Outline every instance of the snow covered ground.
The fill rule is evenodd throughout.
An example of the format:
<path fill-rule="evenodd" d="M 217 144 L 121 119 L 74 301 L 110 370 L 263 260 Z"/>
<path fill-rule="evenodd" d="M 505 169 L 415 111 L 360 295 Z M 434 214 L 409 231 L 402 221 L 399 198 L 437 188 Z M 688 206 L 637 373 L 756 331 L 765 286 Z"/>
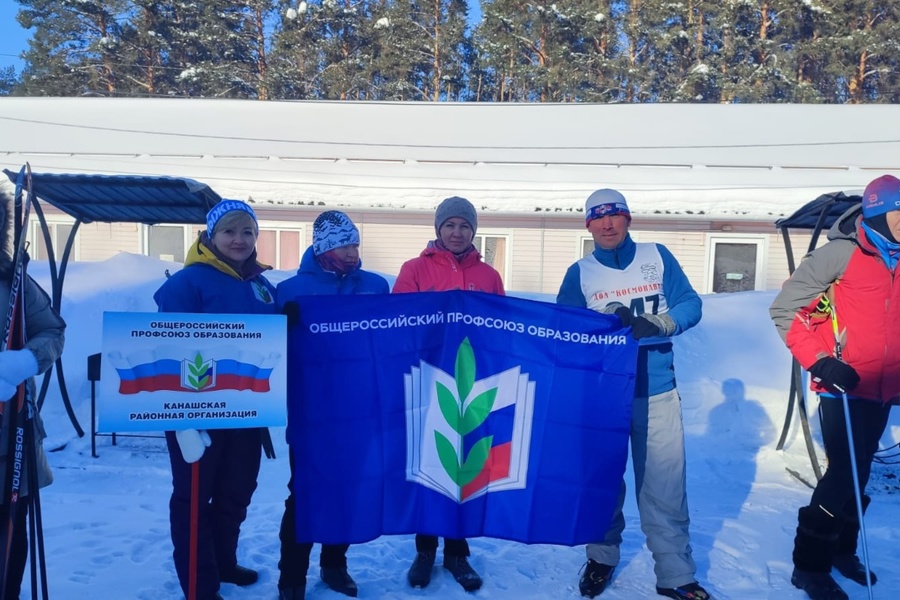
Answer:
<path fill-rule="evenodd" d="M 807 502 L 811 490 L 787 473 L 788 466 L 813 479 L 802 438 L 795 427 L 784 452 L 774 450 L 785 414 L 790 360 L 766 313 L 774 292 L 748 292 L 704 297 L 704 317 L 699 325 L 676 341 L 676 365 L 685 421 L 693 547 L 700 581 L 720 600 L 802 599 L 806 596 L 790 585 L 790 557 L 797 508 Z M 45 448 L 61 448 L 49 454 L 56 482 L 43 490 L 42 501 L 51 599 L 98 599 L 176 600 L 182 597 L 173 566 L 168 526 L 168 499 L 171 487 L 166 448 L 161 439 L 119 438 L 117 447 L 106 437 L 97 438 L 99 458 L 92 458 L 90 434 L 78 439 L 64 411 L 55 378 L 42 411 L 49 435 Z M 473 566 L 484 576 L 485 586 L 470 597 L 443 571 L 426 590 L 409 589 L 404 575 L 415 553 L 412 536 L 389 536 L 349 549 L 349 567 L 360 588 L 361 599 L 447 598 L 536 599 L 579 598 L 577 582 L 584 559 L 583 548 L 530 545 L 491 539 L 471 539 Z M 69 325 L 64 361 L 67 386 L 80 424 L 90 430 L 90 385 L 86 377 L 86 356 L 100 351 L 102 311 L 155 311 L 151 295 L 164 279 L 164 271 L 179 266 L 140 256 L 122 254 L 101 263 L 72 263 L 67 271 L 62 311 Z M 278 532 L 289 473 L 283 431 L 273 431 L 278 458 L 263 461 L 259 482 L 240 541 L 239 561 L 261 572 L 259 584 L 243 589 L 224 583 L 221 592 L 226 599 L 276 599 L 277 591 Z M 866 518 L 872 566 L 879 576 L 874 598 L 895 598 L 900 590 L 900 571 L 894 568 L 900 534 L 895 515 L 900 507 L 899 466 L 875 464 L 869 491 L 874 500 Z M 612 600 L 655 599 L 652 558 L 643 543 L 634 500 L 629 497 L 622 562 L 611 585 L 601 598 Z M 310 572 L 307 598 L 343 599 L 320 583 L 315 566 Z M 900 418 L 895 411 L 882 443 L 886 447 L 900 441 Z M 35 261 L 30 272 L 49 291 L 47 264 Z M 853 599 L 867 598 L 866 589 L 835 575 Z M 22 598 L 31 597 L 27 572 Z M 290 274 L 276 271 L 273 282 Z"/>

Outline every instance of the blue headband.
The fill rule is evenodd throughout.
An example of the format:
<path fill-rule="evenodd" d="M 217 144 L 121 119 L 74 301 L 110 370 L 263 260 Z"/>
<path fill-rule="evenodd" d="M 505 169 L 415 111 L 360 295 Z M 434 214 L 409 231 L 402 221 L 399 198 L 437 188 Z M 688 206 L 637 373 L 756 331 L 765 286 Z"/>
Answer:
<path fill-rule="evenodd" d="M 207 232 L 210 237 L 213 235 L 217 222 L 228 212 L 237 211 L 248 213 L 255 223 L 257 223 L 256 215 L 251 207 L 243 201 L 230 199 L 223 199 L 212 208 L 206 215 L 207 227 Z"/>
<path fill-rule="evenodd" d="M 586 223 L 590 223 L 590 221 L 607 216 L 622 214 L 630 218 L 631 216 L 627 205 L 623 202 L 611 202 L 597 205 L 590 208 L 586 214 Z"/>

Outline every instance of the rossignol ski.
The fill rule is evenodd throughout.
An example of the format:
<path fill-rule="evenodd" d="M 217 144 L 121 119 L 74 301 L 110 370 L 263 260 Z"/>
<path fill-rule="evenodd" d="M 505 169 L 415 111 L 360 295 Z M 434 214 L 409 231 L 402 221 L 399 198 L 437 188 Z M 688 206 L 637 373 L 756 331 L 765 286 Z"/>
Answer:
<path fill-rule="evenodd" d="M 27 382 L 21 382 L 12 398 L 0 399 L 3 415 L 0 439 L 7 441 L 5 478 L 3 482 L 3 500 L 5 516 L 0 525 L 0 600 L 6 600 L 6 584 L 9 572 L 13 541 L 16 527 L 21 527 L 19 514 L 22 509 L 20 494 L 25 469 L 34 466 L 34 437 L 31 433 L 30 407 Z M 13 249 L 9 303 L 2 333 L 2 351 L 19 350 L 26 346 L 24 288 L 27 275 L 26 230 L 33 198 L 30 166 L 26 165 L 20 170 L 16 185 L 12 225 Z M 32 597 L 37 598 L 37 587 L 32 585 Z M 36 479 L 30 480 L 31 487 L 37 487 Z M 41 532 L 34 532 L 31 543 Z M 32 519 L 37 508 L 32 509 Z M 37 557 L 32 556 L 33 564 Z M 43 593 L 46 599 L 46 586 Z"/>

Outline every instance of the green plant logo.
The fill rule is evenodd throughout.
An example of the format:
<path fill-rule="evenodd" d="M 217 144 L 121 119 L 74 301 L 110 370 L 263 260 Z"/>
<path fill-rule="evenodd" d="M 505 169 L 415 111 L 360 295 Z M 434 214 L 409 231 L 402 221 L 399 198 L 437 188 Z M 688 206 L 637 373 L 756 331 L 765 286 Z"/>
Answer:
<path fill-rule="evenodd" d="M 498 390 L 495 388 L 482 392 L 464 407 L 465 402 L 473 388 L 476 379 L 475 358 L 471 344 L 466 337 L 459 346 L 456 357 L 454 378 L 457 389 L 455 393 L 439 382 L 436 383 L 438 403 L 442 414 L 447 423 L 460 437 L 460 441 L 484 422 L 492 409 Z M 483 469 L 490 452 L 493 436 L 487 436 L 477 440 L 461 463 L 454 444 L 439 432 L 435 431 L 435 441 L 440 462 L 454 483 L 461 487 L 473 481 Z"/>
<path fill-rule="evenodd" d="M 202 355 L 198 352 L 193 361 L 188 364 L 189 372 L 187 377 L 187 381 L 193 389 L 198 391 L 203 389 L 211 383 L 212 364 L 212 360 L 204 361 Z"/>

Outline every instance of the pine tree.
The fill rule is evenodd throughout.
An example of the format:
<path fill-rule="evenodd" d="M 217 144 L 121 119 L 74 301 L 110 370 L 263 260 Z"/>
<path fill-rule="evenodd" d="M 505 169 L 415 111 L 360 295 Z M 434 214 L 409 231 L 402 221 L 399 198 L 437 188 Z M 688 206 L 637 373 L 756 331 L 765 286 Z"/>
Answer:
<path fill-rule="evenodd" d="M 35 29 L 24 57 L 26 64 L 22 77 L 21 92 L 27 95 L 76 95 L 94 93 L 113 95 L 118 93 L 118 54 L 122 22 L 127 21 L 126 14 L 129 7 L 127 0 L 83 0 L 79 2 L 60 2 L 56 0 L 17 0 L 22 7 L 16 18 L 23 27 Z"/>
<path fill-rule="evenodd" d="M 370 45 L 368 23 L 368 5 L 365 0 L 322 0 L 319 15 L 324 36 L 320 39 L 318 48 L 321 54 L 321 68 L 318 79 L 323 98 L 336 100 L 364 99 L 369 89 L 368 66 L 370 62 Z"/>
<path fill-rule="evenodd" d="M 582 0 L 484 0 L 482 22 L 470 33 L 467 0 L 192 0 L 19 0 L 18 23 L 33 30 L 22 73 L 0 71 L 0 94 L 54 95 L 155 96 L 371 100 L 601 102 L 900 102 L 900 3 L 875 0 Z"/>
<path fill-rule="evenodd" d="M 246 0 L 247 5 L 243 22 L 239 31 L 246 40 L 251 62 L 246 63 L 247 71 L 245 76 L 250 84 L 255 90 L 255 96 L 262 101 L 270 98 L 269 88 L 267 23 L 271 20 L 274 14 L 274 4 L 272 0 Z"/>
<path fill-rule="evenodd" d="M 244 33 L 247 3 L 238 3 L 228 0 L 207 0 L 201 3 L 183 0 L 177 0 L 162 4 L 168 14 L 166 27 L 168 65 L 179 70 L 172 80 L 175 94 L 182 96 L 244 98 L 256 97 L 255 56 L 251 42 Z"/>
<path fill-rule="evenodd" d="M 311 13 L 307 2 L 302 0 L 296 5 L 294 0 L 278 0 L 276 7 L 277 16 L 271 51 L 269 55 L 267 78 L 273 97 L 287 99 L 309 99 L 319 97 L 315 84 L 319 69 L 319 54 L 317 46 L 323 35 L 319 22 L 316 17 L 317 9 Z"/>
<path fill-rule="evenodd" d="M 175 93 L 174 75 L 180 70 L 169 64 L 168 23 L 169 10 L 155 0 L 134 0 L 133 13 L 127 27 L 123 27 L 121 42 L 122 53 L 120 54 L 119 79 L 123 84 L 120 88 L 128 87 L 127 94 L 131 96 L 151 96 Z"/>
<path fill-rule="evenodd" d="M 0 67 L 0 96 L 7 96 L 13 94 L 19 82 L 15 67 L 10 65 L 6 67 Z"/>
<path fill-rule="evenodd" d="M 652 57 L 652 77 L 648 88 L 653 98 L 662 101 L 691 102 L 718 102 L 721 98 L 719 74 L 722 68 L 723 58 L 720 53 L 723 45 L 721 3 L 707 0 L 689 0 L 685 3 L 673 4 L 664 0 L 651 0 L 644 3 L 644 28 L 654 34 L 645 37 L 652 48 L 647 54 Z"/>
<path fill-rule="evenodd" d="M 597 11 L 596 4 L 580 0 L 560 3 L 546 1 L 526 2 L 519 0 L 493 0 L 483 5 L 484 19 L 475 34 L 480 70 L 489 75 L 493 84 L 492 99 L 500 101 L 571 101 L 583 99 L 597 100 L 595 77 L 601 76 L 609 65 L 605 63 L 609 29 L 606 13 Z"/>
<path fill-rule="evenodd" d="M 569 67 L 584 79 L 576 83 L 580 88 L 578 100 L 594 102 L 616 102 L 622 99 L 622 82 L 624 66 L 618 32 L 619 24 L 616 19 L 616 12 L 610 0 L 600 0 L 592 2 L 581 0 L 579 9 L 575 17 L 578 21 L 578 36 L 580 43 L 570 58 Z"/>
<path fill-rule="evenodd" d="M 400 101 L 417 100 L 427 100 L 427 90 L 422 86 L 421 75 L 427 68 L 428 47 L 422 43 L 422 36 L 418 29 L 413 16 L 415 5 L 404 0 L 398 1 L 379 0 L 372 8 L 372 38 L 373 42 L 372 59 L 368 69 L 368 76 L 374 98 L 380 100 Z"/>
<path fill-rule="evenodd" d="M 369 20 L 369 6 L 365 0 L 302 0 L 294 7 L 290 0 L 280 0 L 277 6 L 280 20 L 276 28 L 271 61 L 273 87 L 280 98 L 317 98 L 341 100 L 371 98 L 369 71 L 372 50 L 371 27 Z"/>
<path fill-rule="evenodd" d="M 828 54 L 828 73 L 833 79 L 836 90 L 836 97 L 833 101 L 854 103 L 895 101 L 899 92 L 898 85 L 898 36 L 900 32 L 900 6 L 895 2 L 883 2 L 872 0 L 839 0 L 829 13 L 833 23 Z"/>
<path fill-rule="evenodd" d="M 597 87 L 597 76 L 609 75 L 618 76 L 614 63 L 605 62 L 603 55 L 596 52 L 594 40 L 605 37 L 607 32 L 603 24 L 604 19 L 598 20 L 597 3 L 575 0 L 560 4 L 550 2 L 535 6 L 536 26 L 533 47 L 537 61 L 533 65 L 533 78 L 540 92 L 539 100 L 559 102 L 604 100 L 603 87 Z"/>
<path fill-rule="evenodd" d="M 834 30 L 827 10 L 821 5 L 811 2 L 796 2 L 781 14 L 779 28 L 781 35 L 781 58 L 792 81 L 790 101 L 802 103 L 819 103 L 833 101 L 836 95 L 834 83 L 828 72 L 829 50 L 830 41 L 828 32 Z"/>
<path fill-rule="evenodd" d="M 432 101 L 461 99 L 467 65 L 465 63 L 466 50 L 470 44 L 466 32 L 466 24 L 468 13 L 468 7 L 465 0 L 428 0 L 414 5 L 418 8 L 412 11 L 411 15 L 416 28 L 420 33 L 419 39 L 427 59 L 419 63 L 424 67 L 419 75 L 424 98 Z"/>
<path fill-rule="evenodd" d="M 732 24 L 724 54 L 722 77 L 723 102 L 792 102 L 801 86 L 796 60 L 797 51 L 807 43 L 807 39 L 812 33 L 808 19 L 809 13 L 794 0 L 764 0 L 760 2 L 727 4 L 723 12 L 725 24 Z M 809 101 L 816 101 L 815 95 L 801 89 L 800 93 L 806 93 Z"/>

